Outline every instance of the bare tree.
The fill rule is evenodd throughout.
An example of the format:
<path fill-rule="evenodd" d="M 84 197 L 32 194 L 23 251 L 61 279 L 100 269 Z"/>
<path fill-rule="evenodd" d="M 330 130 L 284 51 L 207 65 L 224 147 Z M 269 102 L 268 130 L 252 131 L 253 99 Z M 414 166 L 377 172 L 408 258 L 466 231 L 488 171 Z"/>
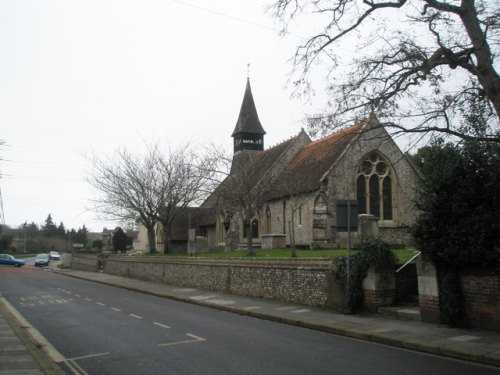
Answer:
<path fill-rule="evenodd" d="M 94 156 L 90 159 L 92 170 L 87 180 L 102 195 L 93 201 L 96 210 L 102 214 L 105 218 L 122 222 L 139 222 L 146 228 L 147 232 L 149 252 L 156 252 L 155 228 L 158 221 L 157 214 L 163 203 L 161 194 L 162 188 L 158 173 L 159 145 L 150 145 L 148 153 L 144 156 L 134 155 L 124 149 L 118 149 L 112 158 L 107 159 Z"/>
<path fill-rule="evenodd" d="M 224 178 L 214 190 L 211 197 L 219 213 L 229 221 L 233 221 L 236 224 L 240 219 L 246 234 L 246 252 L 248 256 L 254 255 L 252 229 L 252 220 L 257 217 L 265 198 L 266 193 L 270 187 L 270 180 L 264 175 L 267 171 L 264 167 L 261 157 L 262 153 L 242 153 L 234 159 L 218 149 L 213 147 L 210 153 L 214 161 L 218 161 L 211 166 L 218 165 L 217 170 L 217 176 L 224 176 Z M 238 166 L 231 168 L 231 164 L 237 162 Z"/>
<path fill-rule="evenodd" d="M 171 230 L 173 221 L 182 210 L 187 207 L 201 202 L 207 193 L 206 185 L 213 180 L 214 169 L 211 165 L 214 161 L 208 156 L 201 155 L 195 152 L 193 147 L 188 144 L 181 146 L 174 150 L 169 149 L 164 157 L 158 154 L 158 160 L 154 163 L 157 167 L 156 174 L 161 188 L 157 192 L 161 204 L 154 217 L 162 224 L 164 233 L 164 246 L 163 253 L 169 253 L 171 245 Z"/>
<path fill-rule="evenodd" d="M 323 25 L 322 30 L 309 37 L 297 48 L 294 60 L 294 72 L 299 75 L 294 84 L 307 92 L 310 88 L 309 73 L 315 69 L 315 63 L 327 58 L 330 82 L 328 90 L 331 96 L 330 107 L 324 113 L 310 117 L 310 131 L 322 133 L 375 112 L 383 125 L 397 132 L 413 132 L 418 133 L 441 132 L 465 139 L 474 138 L 483 141 L 500 142 L 499 129 L 500 105 L 500 79 L 496 68 L 500 36 L 500 15 L 497 2 L 483 0 L 277 0 L 271 8 L 274 15 L 284 22 L 284 33 L 292 21 L 298 21 L 300 17 L 316 16 Z M 472 129 L 466 125 L 465 117 L 470 108 L 477 106 L 479 101 L 483 106 L 483 116 L 489 123 L 488 131 Z M 350 65 L 340 62 L 346 53 L 338 46 L 346 41 L 361 41 L 357 48 L 360 52 Z M 350 70 L 345 75 L 342 68 L 348 66 Z"/>
<path fill-rule="evenodd" d="M 278 191 L 282 199 L 286 199 L 290 214 L 288 224 L 290 247 L 290 257 L 297 257 L 296 244 L 296 238 L 295 234 L 297 226 L 296 217 L 302 215 L 302 210 L 307 204 L 310 199 L 306 193 L 300 192 L 293 189 L 297 179 L 285 171 L 281 176 L 273 181 L 273 193 L 275 196 Z"/>
<path fill-rule="evenodd" d="M 146 144 L 148 150 L 145 155 L 134 155 L 124 149 L 117 150 L 113 158 L 105 160 L 95 157 L 91 159 L 92 171 L 88 179 L 89 183 L 97 190 L 103 194 L 94 201 L 97 212 L 103 213 L 106 218 L 117 220 L 121 222 L 139 222 L 147 229 L 149 252 L 156 252 L 156 227 L 158 223 L 162 225 L 164 236 L 164 245 L 163 252 L 168 253 L 171 241 L 170 235 L 172 223 L 179 211 L 188 206 L 199 202 L 205 195 L 207 190 L 202 188 L 210 178 L 211 174 L 208 165 L 212 161 L 207 158 L 200 157 L 194 152 L 194 148 L 187 144 L 182 145 L 175 149 L 161 150 L 160 146 L 156 144 Z"/>

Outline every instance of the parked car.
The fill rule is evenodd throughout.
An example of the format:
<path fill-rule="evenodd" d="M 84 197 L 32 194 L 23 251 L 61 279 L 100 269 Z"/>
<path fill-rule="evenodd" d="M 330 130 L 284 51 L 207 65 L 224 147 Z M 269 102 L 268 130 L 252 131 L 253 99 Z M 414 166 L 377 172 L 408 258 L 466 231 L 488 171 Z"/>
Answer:
<path fill-rule="evenodd" d="M 60 260 L 60 254 L 56 251 L 51 251 L 49 254 L 51 260 Z"/>
<path fill-rule="evenodd" d="M 25 263 L 24 261 L 20 259 L 16 259 L 16 258 L 9 254 L 0 254 L 0 264 L 8 265 L 12 265 L 16 267 L 20 267 L 24 265 Z"/>
<path fill-rule="evenodd" d="M 48 266 L 50 263 L 50 259 L 52 258 L 48 255 L 50 254 L 40 254 L 36 255 L 34 263 L 35 266 Z"/>

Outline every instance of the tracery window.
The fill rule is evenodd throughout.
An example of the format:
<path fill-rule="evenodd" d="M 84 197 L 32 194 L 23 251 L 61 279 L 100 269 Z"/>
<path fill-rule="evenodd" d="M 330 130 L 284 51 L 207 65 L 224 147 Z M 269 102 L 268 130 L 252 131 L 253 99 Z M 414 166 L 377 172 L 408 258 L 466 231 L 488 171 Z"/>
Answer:
<path fill-rule="evenodd" d="M 393 192 L 394 174 L 386 161 L 376 152 L 369 153 L 358 167 L 357 174 L 356 186 L 358 206 L 358 212 L 361 213 L 371 214 L 383 220 L 393 220 Z"/>

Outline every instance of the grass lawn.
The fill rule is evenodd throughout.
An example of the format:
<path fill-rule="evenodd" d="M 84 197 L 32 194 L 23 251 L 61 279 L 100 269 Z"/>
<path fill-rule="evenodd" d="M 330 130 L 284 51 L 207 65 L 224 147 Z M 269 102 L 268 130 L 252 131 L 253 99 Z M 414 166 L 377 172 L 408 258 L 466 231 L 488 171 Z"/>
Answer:
<path fill-rule="evenodd" d="M 297 258 L 333 258 L 347 255 L 347 249 L 329 250 L 301 250 L 297 249 Z M 253 258 L 291 258 L 291 249 L 255 249 L 255 254 Z M 234 250 L 236 251 L 201 253 L 197 254 L 197 258 L 246 258 L 246 250 Z M 398 263 L 403 263 L 409 260 L 415 253 L 415 249 L 396 249 L 392 250 L 396 258 Z M 186 255 L 178 254 L 168 254 L 164 256 L 186 257 Z M 164 254 L 142 254 L 141 256 L 158 255 L 162 256 Z M 360 250 L 351 250 L 351 254 L 354 254 Z"/>

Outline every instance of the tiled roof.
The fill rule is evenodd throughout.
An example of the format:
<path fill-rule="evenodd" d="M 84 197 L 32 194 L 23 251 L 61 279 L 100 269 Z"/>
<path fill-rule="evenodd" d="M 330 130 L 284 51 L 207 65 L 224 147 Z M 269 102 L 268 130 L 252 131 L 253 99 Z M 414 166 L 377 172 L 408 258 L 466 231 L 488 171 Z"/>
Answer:
<path fill-rule="evenodd" d="M 358 124 L 344 128 L 320 139 L 306 144 L 300 148 L 282 170 L 278 172 L 274 183 L 266 187 L 265 199 L 274 199 L 289 195 L 316 190 L 320 187 L 321 179 L 339 158 L 358 134 L 360 130 L 367 122 L 363 121 Z M 269 149 L 262 152 L 249 153 L 243 157 L 248 157 L 247 164 L 243 163 L 244 173 L 248 173 L 245 178 L 249 186 L 255 186 L 258 182 L 270 177 L 268 173 L 280 159 L 287 149 L 299 136 L 295 136 Z M 230 191 L 237 175 L 232 175 L 225 179 L 212 195 L 205 202 L 202 207 L 215 207 L 218 197 L 224 191 Z"/>
<path fill-rule="evenodd" d="M 247 158 L 247 160 L 240 161 L 242 166 L 248 174 L 245 178 L 249 185 L 255 184 L 262 179 L 265 175 L 285 152 L 290 145 L 296 140 L 298 136 L 295 136 L 264 151 L 258 152 L 252 152 L 240 154 L 238 157 L 243 158 Z M 207 199 L 203 204 L 202 207 L 216 207 L 218 197 L 223 191 L 227 191 L 234 182 L 235 175 L 231 176 L 228 176 L 219 186 Z"/>
<path fill-rule="evenodd" d="M 342 129 L 320 139 L 305 145 L 295 156 L 282 172 L 276 184 L 272 197 L 276 198 L 280 196 L 315 190 L 319 188 L 322 177 L 340 157 L 365 123 L 363 122 L 358 124 Z"/>

